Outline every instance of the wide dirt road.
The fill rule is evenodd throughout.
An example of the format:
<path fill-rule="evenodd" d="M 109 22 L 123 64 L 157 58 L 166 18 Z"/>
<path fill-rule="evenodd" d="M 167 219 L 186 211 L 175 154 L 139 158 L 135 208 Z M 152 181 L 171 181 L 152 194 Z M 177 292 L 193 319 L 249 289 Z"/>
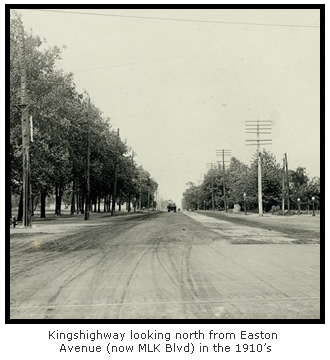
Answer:
<path fill-rule="evenodd" d="M 69 219 L 59 224 L 51 225 L 44 222 L 30 230 L 12 230 L 10 242 L 10 315 L 12 319 L 229 319 L 317 319 L 320 315 L 320 249 L 319 244 L 297 244 L 285 234 L 272 230 L 239 225 L 193 213 L 164 213 L 157 212 L 113 217 L 102 216 L 93 218 L 88 222 Z M 251 239 L 263 239 L 262 242 L 251 243 Z"/>

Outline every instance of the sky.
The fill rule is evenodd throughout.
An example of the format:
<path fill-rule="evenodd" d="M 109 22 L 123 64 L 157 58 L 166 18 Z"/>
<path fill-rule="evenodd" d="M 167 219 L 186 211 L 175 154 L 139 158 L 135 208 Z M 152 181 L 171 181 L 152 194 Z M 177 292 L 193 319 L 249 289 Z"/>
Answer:
<path fill-rule="evenodd" d="M 255 139 L 255 134 L 245 134 L 245 121 L 272 120 L 271 135 L 264 135 L 273 142 L 265 148 L 274 154 L 278 162 L 282 162 L 283 154 L 287 153 L 289 169 L 295 169 L 299 166 L 305 167 L 309 176 L 320 176 L 320 27 L 319 10 L 282 9 L 197 9 L 74 9 L 75 15 L 67 9 L 51 11 L 19 10 L 26 29 L 47 40 L 47 46 L 64 46 L 61 61 L 56 65 L 66 72 L 72 72 L 78 91 L 87 90 L 93 103 L 102 111 L 105 117 L 110 117 L 113 128 L 120 128 L 120 135 L 136 151 L 135 161 L 146 169 L 159 185 L 160 197 L 180 203 L 187 181 L 199 184 L 207 170 L 207 164 L 221 160 L 216 154 L 216 150 L 225 149 L 231 150 L 231 155 L 248 165 L 257 148 L 246 145 L 246 140 Z"/>

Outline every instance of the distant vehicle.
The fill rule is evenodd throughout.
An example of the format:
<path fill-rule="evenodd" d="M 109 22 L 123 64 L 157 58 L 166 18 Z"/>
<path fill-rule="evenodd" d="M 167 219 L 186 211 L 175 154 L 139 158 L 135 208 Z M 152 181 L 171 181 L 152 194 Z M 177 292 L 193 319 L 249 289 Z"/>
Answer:
<path fill-rule="evenodd" d="M 168 212 L 172 212 L 170 211 L 176 212 L 176 204 L 174 202 L 170 201 L 169 202 L 167 207 L 168 211 Z"/>

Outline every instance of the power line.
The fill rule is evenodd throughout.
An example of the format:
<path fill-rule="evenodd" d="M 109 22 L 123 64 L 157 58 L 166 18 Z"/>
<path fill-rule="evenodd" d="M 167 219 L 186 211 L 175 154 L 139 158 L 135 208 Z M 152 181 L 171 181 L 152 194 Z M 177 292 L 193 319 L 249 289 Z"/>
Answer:
<path fill-rule="evenodd" d="M 96 16 L 111 17 L 128 18 L 150 20 L 173 21 L 185 22 L 204 23 L 222 24 L 237 25 L 267 26 L 284 27 L 316 28 L 320 28 L 320 26 L 314 25 L 309 25 L 287 24 L 264 23 L 242 22 L 233 22 L 229 21 L 209 20 L 191 19 L 175 18 L 159 17 L 145 16 L 129 15 L 115 14 L 110 14 L 90 13 L 74 11 L 61 11 L 55 10 L 33 9 L 22 9 L 24 10 L 28 10 L 45 12 L 60 13 L 66 14 L 85 15 Z"/>
<path fill-rule="evenodd" d="M 111 68 L 115 67 L 128 66 L 136 65 L 153 62 L 164 61 L 181 58 L 182 57 L 176 56 L 178 57 L 172 57 L 159 59 L 155 59 L 137 62 L 128 63 L 120 64 L 116 64 L 103 67 L 92 68 L 79 70 L 75 71 L 75 73 L 77 73 L 95 70 L 99 70 Z"/>

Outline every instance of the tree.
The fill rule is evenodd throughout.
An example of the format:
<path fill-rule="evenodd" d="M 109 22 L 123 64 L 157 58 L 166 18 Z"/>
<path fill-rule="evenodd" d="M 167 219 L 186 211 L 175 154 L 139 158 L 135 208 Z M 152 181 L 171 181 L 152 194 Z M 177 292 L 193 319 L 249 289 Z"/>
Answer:
<path fill-rule="evenodd" d="M 243 163 L 236 158 L 232 156 L 230 164 L 226 173 L 226 179 L 227 179 L 226 183 L 228 190 L 228 201 L 233 204 L 237 204 L 237 203 L 242 205 L 243 201 L 243 193 L 247 191 L 249 170 L 248 166 Z"/>
<path fill-rule="evenodd" d="M 317 209 L 320 205 L 321 197 L 320 182 L 320 178 L 318 177 L 312 177 L 308 182 L 304 188 L 305 192 L 303 193 L 305 194 L 304 199 L 306 203 L 306 204 L 311 205 L 313 195 L 315 198 L 315 203 L 317 207 Z"/>
<path fill-rule="evenodd" d="M 153 207 L 155 203 L 155 197 L 154 195 L 158 187 L 158 186 L 157 182 L 153 179 L 151 177 L 149 172 L 145 170 L 144 170 L 142 166 L 141 165 L 138 169 L 138 177 L 137 181 L 138 185 L 138 192 L 136 196 L 139 200 L 140 205 L 141 209 L 144 208 L 148 208 L 148 205 Z"/>
<path fill-rule="evenodd" d="M 186 185 L 188 185 L 188 187 L 184 193 L 183 194 L 183 200 L 182 204 L 184 208 L 192 210 L 198 210 L 199 207 L 201 202 L 201 188 L 200 186 L 196 186 L 193 182 L 189 181 Z"/>
<path fill-rule="evenodd" d="M 20 104 L 20 79 L 19 48 L 20 44 L 19 29 L 22 25 L 21 17 L 16 13 L 12 12 L 10 22 L 10 168 L 11 190 L 15 193 L 21 192 L 22 182 L 22 158 L 21 119 L 21 114 L 17 105 Z M 27 92 L 29 100 L 29 112 L 34 118 L 35 131 L 34 136 L 38 138 L 38 127 L 37 120 L 35 116 L 39 105 L 47 92 L 47 89 L 51 89 L 51 85 L 45 80 L 52 71 L 56 60 L 60 59 L 60 49 L 57 47 L 49 48 L 43 51 L 39 50 L 41 43 L 40 37 L 25 33 L 25 61 L 27 77 Z M 36 152 L 31 145 L 31 165 L 39 160 L 37 150 Z M 40 177 L 36 174 L 31 173 L 32 187 Z"/>
<path fill-rule="evenodd" d="M 304 204 L 307 200 L 307 195 L 306 193 L 307 189 L 307 185 L 309 181 L 309 179 L 306 173 L 306 169 L 302 167 L 299 167 L 295 170 L 289 170 L 289 179 L 290 199 L 290 203 L 293 207 L 298 208 L 297 198 L 298 199 L 299 198 L 301 202 L 301 204 Z"/>
<path fill-rule="evenodd" d="M 71 215 L 80 210 L 83 214 L 86 201 L 86 174 L 88 133 L 90 136 L 90 200 L 96 210 L 96 203 L 100 212 L 100 202 L 103 197 L 105 211 L 110 211 L 110 199 L 114 189 L 115 177 L 115 169 L 118 170 L 116 201 L 120 204 L 131 194 L 137 196 L 138 183 L 136 173 L 136 167 L 127 157 L 128 148 L 126 141 L 122 141 L 112 129 L 108 118 L 104 118 L 101 111 L 91 102 L 87 93 L 78 94 L 71 73 L 67 74 L 56 67 L 56 62 L 60 59 L 61 49 L 55 46 L 46 48 L 38 36 L 25 32 L 25 41 L 27 84 L 27 90 L 29 101 L 29 112 L 33 117 L 33 126 L 34 140 L 30 147 L 31 159 L 31 173 L 32 193 L 35 205 L 40 202 L 41 217 L 45 217 L 46 197 L 55 194 L 55 213 L 61 216 L 61 206 L 64 195 L 65 204 L 71 203 Z M 21 113 L 17 106 L 20 102 L 19 28 L 23 25 L 20 16 L 16 12 L 11 13 L 10 31 L 10 189 L 15 194 L 22 194 L 22 142 Z M 154 193 L 158 185 L 144 169 L 144 179 L 142 185 L 144 195 L 147 187 L 151 195 L 142 200 L 154 207 Z M 88 131 L 88 123 L 90 123 L 90 131 Z"/>

